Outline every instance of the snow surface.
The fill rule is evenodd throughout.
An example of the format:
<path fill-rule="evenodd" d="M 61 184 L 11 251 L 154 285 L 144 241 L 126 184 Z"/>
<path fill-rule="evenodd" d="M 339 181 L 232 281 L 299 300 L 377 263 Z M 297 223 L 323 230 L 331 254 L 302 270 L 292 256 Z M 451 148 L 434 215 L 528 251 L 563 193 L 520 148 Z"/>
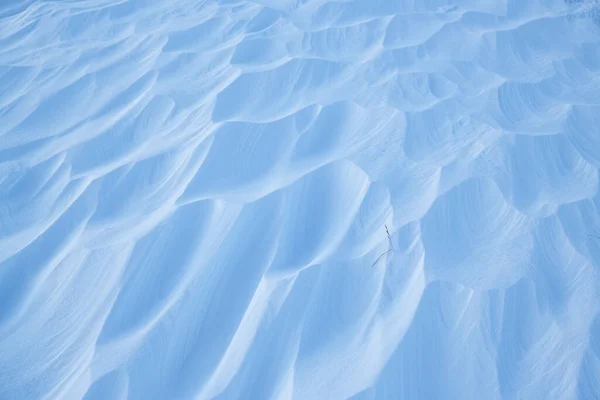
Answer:
<path fill-rule="evenodd" d="M 0 5 L 0 399 L 143 399 L 600 399 L 600 2 L 587 0 L 1 0 Z"/>

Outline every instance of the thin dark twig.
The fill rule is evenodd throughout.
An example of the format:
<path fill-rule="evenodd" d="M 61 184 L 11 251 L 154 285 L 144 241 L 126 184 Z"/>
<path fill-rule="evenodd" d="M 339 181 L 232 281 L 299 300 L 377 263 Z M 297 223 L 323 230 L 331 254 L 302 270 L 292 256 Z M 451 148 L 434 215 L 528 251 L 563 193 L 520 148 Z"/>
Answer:
<path fill-rule="evenodd" d="M 388 243 L 389 241 L 390 248 L 379 256 L 372 265 L 371 267 L 375 266 L 385 255 L 391 252 L 395 252 L 392 242 L 390 233 L 389 232 L 387 225 L 383 225 L 385 226 L 386 233 L 388 238 Z"/>
<path fill-rule="evenodd" d="M 392 249 L 388 249 L 387 251 L 380 255 L 372 265 L 371 267 L 375 266 L 380 259 L 388 253 L 394 250 Z"/>
<path fill-rule="evenodd" d="M 391 236 L 388 229 L 387 225 L 384 225 L 386 230 L 386 232 L 390 246 L 393 252 L 394 250 L 395 252 L 391 238 Z"/>
<path fill-rule="evenodd" d="M 588 235 L 588 236 L 593 237 L 599 239 L 600 239 L 600 236 L 589 234 Z"/>

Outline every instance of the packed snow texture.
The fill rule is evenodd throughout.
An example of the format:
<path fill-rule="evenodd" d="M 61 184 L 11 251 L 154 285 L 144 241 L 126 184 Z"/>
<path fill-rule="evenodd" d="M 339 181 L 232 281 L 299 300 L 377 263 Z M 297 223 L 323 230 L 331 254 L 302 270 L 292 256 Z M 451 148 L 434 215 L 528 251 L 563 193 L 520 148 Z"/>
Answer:
<path fill-rule="evenodd" d="M 110 400 L 135 399 L 600 399 L 600 4 L 593 0 L 3 0 L 0 4 L 0 399 L 59 399 Z"/>

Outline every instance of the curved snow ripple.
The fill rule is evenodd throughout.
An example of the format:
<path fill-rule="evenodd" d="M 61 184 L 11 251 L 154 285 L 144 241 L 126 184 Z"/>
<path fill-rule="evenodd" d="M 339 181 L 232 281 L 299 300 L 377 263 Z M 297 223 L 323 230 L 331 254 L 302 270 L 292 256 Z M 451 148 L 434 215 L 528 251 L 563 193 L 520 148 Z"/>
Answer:
<path fill-rule="evenodd" d="M 0 399 L 152 399 L 266 398 L 328 399 L 509 398 L 596 399 L 600 391 L 600 120 L 600 7 L 596 0 L 439 0 L 429 1 L 121 0 L 9 1 L 0 4 Z"/>

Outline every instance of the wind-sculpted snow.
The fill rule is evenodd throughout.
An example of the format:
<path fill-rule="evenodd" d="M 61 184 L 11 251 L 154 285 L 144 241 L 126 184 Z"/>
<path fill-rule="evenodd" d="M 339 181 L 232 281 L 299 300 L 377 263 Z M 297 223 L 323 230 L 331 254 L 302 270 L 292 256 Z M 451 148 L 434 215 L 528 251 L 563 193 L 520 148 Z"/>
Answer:
<path fill-rule="evenodd" d="M 0 6 L 0 399 L 358 399 L 600 399 L 600 3 L 594 0 L 86 0 L 4 0 Z"/>

